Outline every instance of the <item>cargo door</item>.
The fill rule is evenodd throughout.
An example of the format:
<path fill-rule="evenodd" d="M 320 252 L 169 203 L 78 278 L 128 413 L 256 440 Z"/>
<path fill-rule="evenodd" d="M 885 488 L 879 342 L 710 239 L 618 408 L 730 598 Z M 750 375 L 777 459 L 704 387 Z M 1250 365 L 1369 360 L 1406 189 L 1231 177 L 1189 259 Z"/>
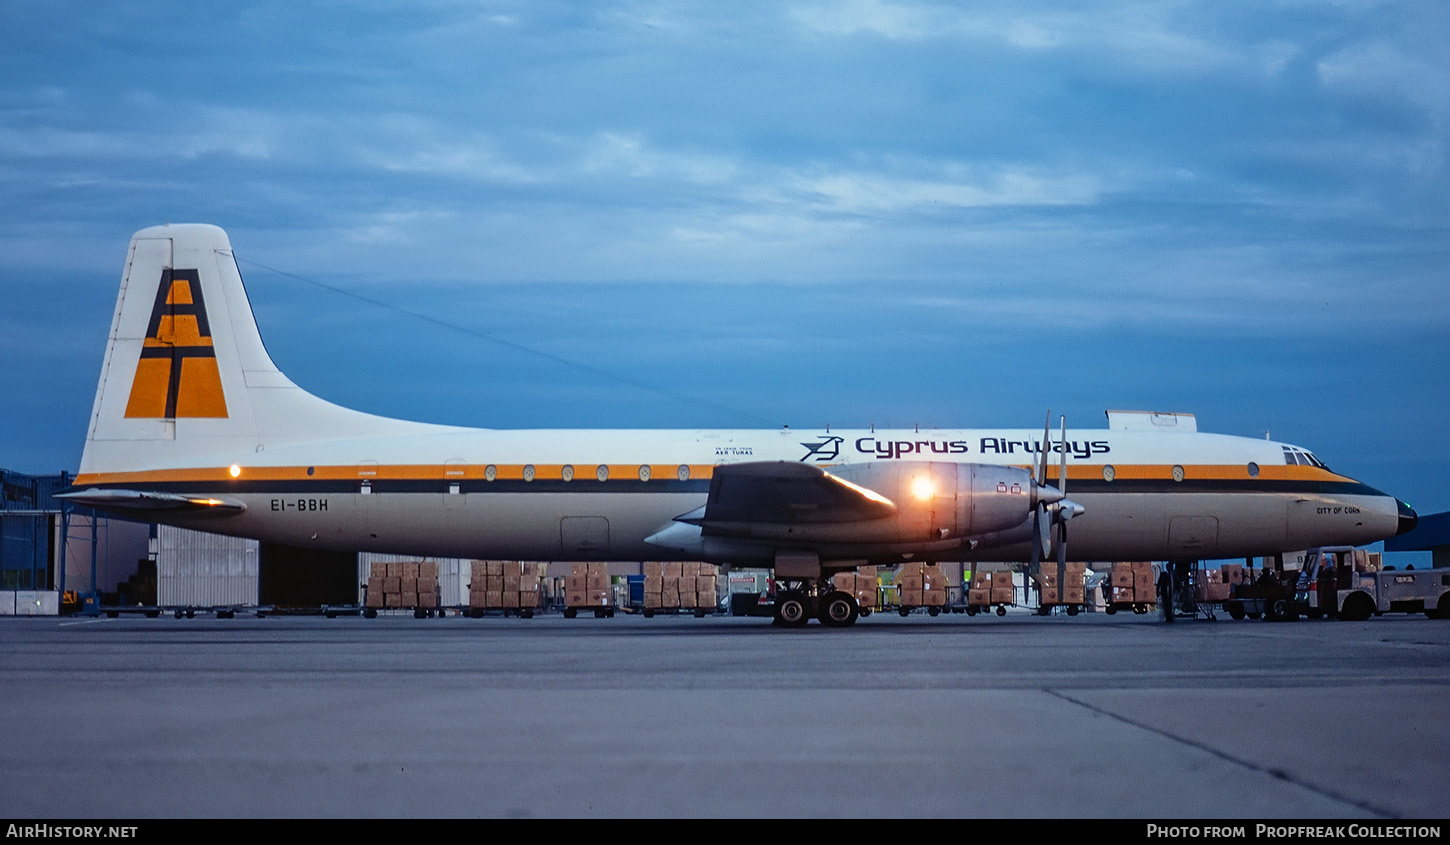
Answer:
<path fill-rule="evenodd" d="M 1217 517 L 1201 516 L 1181 516 L 1171 518 L 1169 532 L 1169 547 L 1170 555 L 1181 555 L 1185 558 L 1201 559 L 1212 557 L 1218 548 L 1218 537 L 1219 525 Z"/>
<path fill-rule="evenodd" d="M 560 522 L 561 550 L 566 557 L 575 555 L 587 557 L 596 556 L 608 552 L 610 544 L 608 519 L 601 516 L 578 516 L 574 517 L 563 517 Z"/>

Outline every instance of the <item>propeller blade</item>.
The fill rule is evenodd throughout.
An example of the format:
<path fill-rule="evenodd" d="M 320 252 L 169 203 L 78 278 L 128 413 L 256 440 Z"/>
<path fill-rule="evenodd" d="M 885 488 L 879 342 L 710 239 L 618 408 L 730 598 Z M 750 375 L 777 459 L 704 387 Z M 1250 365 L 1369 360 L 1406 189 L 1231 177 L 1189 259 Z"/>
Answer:
<path fill-rule="evenodd" d="M 1056 521 L 1058 530 L 1057 551 L 1058 585 L 1064 585 L 1066 578 L 1067 521 L 1073 515 L 1064 509 L 1063 504 L 1071 504 L 1064 498 L 1057 503 Z M 1067 490 L 1067 446 L 1064 414 L 1060 419 L 1061 432 L 1060 443 L 1060 456 L 1058 482 L 1058 487 L 1065 497 Z"/>

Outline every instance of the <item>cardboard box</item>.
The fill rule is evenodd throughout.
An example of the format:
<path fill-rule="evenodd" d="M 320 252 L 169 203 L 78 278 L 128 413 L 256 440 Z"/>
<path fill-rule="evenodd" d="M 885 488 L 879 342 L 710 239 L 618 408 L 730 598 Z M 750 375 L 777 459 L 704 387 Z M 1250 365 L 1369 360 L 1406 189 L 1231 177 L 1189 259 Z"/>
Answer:
<path fill-rule="evenodd" d="M 991 604 L 990 588 L 970 588 L 968 602 L 971 606 L 986 606 Z"/>

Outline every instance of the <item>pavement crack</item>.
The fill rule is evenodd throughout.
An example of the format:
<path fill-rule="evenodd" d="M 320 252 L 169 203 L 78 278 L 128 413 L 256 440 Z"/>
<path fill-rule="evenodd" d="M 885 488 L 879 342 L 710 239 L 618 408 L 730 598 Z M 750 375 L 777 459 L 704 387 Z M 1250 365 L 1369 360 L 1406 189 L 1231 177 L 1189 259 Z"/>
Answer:
<path fill-rule="evenodd" d="M 1049 688 L 1044 688 L 1044 692 L 1069 703 L 1135 728 L 1153 733 L 1178 744 L 1195 749 L 1240 767 L 1287 782 L 1314 793 L 1359 808 L 1382 818 L 1400 818 L 1399 814 L 1357 798 L 1326 788 L 1300 778 L 1281 768 L 1262 765 L 1198 741 L 1122 715 L 1074 697 L 1070 694 Z"/>

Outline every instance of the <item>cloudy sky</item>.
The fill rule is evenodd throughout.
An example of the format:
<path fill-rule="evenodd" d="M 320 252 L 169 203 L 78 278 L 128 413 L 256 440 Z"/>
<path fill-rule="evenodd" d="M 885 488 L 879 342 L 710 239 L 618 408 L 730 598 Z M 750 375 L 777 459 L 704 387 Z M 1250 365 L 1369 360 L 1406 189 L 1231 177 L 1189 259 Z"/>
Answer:
<path fill-rule="evenodd" d="M 883 2 L 667 2 L 95 3 L 54 1 L 0 5 L 0 467 L 47 473 L 77 466 L 127 242 L 134 230 L 161 222 L 212 222 L 229 230 L 272 356 L 302 386 L 342 404 L 392 416 L 490 427 L 1039 426 L 1049 409 L 1079 426 L 1101 427 L 1106 407 L 1196 412 L 1203 430 L 1298 442 L 1343 471 L 1433 512 L 1450 508 L 1446 374 L 1450 369 L 1450 6 L 1442 2 Z"/>

